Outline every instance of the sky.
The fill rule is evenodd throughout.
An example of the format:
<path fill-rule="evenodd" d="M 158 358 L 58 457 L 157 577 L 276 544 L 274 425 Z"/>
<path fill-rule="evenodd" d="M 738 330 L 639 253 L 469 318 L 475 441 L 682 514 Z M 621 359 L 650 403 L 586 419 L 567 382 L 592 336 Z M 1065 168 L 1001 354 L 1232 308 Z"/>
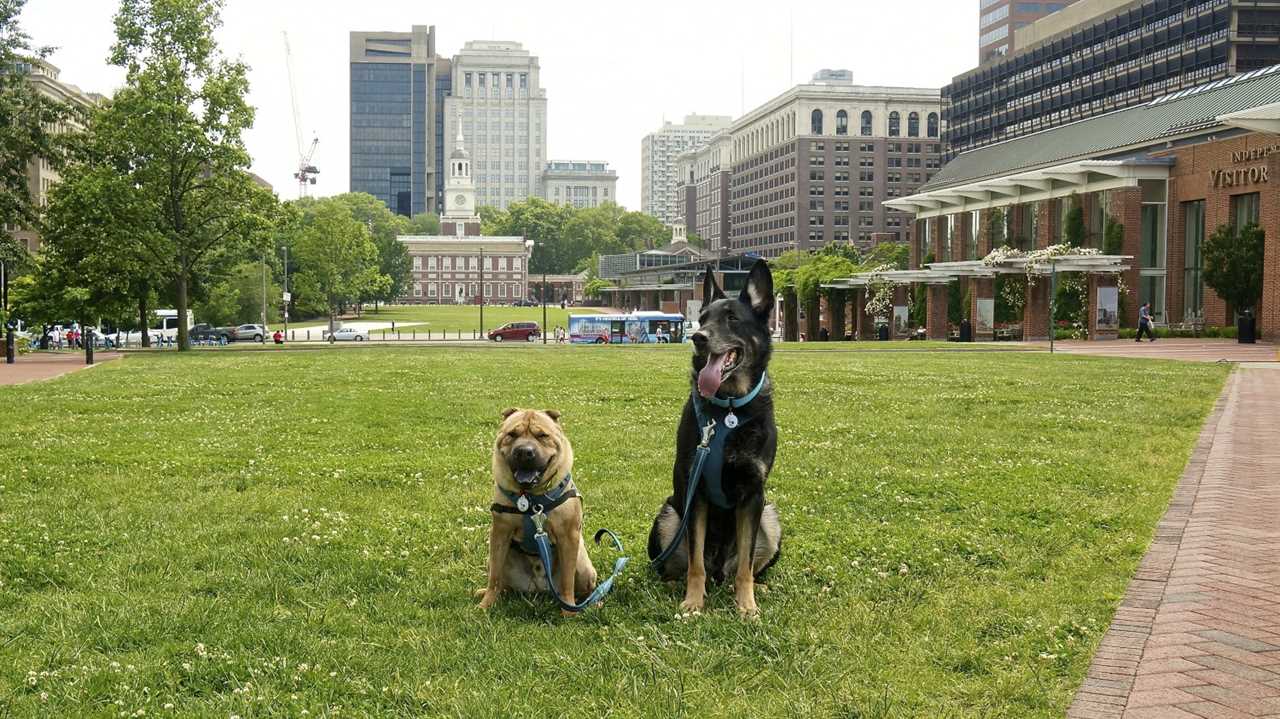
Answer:
<path fill-rule="evenodd" d="M 543 2 L 410 2 L 396 0 L 224 0 L 223 25 L 216 35 L 226 56 L 241 58 L 250 68 L 250 102 L 256 109 L 256 124 L 246 137 L 255 172 L 270 182 L 284 200 L 298 195 L 293 175 L 298 156 L 283 33 L 289 34 L 303 137 L 320 139 L 313 162 L 321 171 L 311 194 L 324 196 L 348 191 L 348 32 L 357 30 L 408 31 L 415 24 L 436 26 L 437 54 L 451 57 L 469 40 L 515 40 L 538 57 L 548 101 L 548 159 L 605 160 L 618 172 L 618 196 L 622 205 L 639 210 L 641 138 L 689 113 L 739 116 L 825 68 L 848 68 L 858 84 L 939 88 L 976 64 L 978 0 L 812 0 L 788 10 L 785 3 L 717 0 L 622 2 L 615 0 Z M 29 0 L 20 21 L 36 43 L 56 48 L 49 60 L 61 69 L 61 80 L 107 95 L 123 83 L 123 71 L 106 64 L 117 3 L 113 0 Z"/>

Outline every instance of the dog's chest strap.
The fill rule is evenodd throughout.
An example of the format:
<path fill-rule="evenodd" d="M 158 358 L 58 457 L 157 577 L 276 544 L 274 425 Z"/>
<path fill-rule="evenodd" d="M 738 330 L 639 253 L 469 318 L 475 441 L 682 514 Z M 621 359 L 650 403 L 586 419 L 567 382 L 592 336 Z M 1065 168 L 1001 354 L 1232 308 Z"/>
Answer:
<path fill-rule="evenodd" d="M 692 400 L 698 426 L 703 433 L 703 439 L 695 452 L 691 474 L 696 475 L 700 474 L 705 495 L 711 503 L 722 509 L 730 509 L 734 506 L 725 493 L 722 481 L 726 444 L 729 437 L 734 431 L 750 422 L 754 418 L 748 415 L 735 415 L 731 405 L 726 411 L 705 407 L 695 392 Z"/>
<path fill-rule="evenodd" d="M 495 503 L 491 504 L 491 511 L 501 513 L 523 515 L 523 536 L 517 545 L 522 552 L 533 555 L 539 554 L 534 537 L 536 530 L 533 520 L 533 515 L 539 512 L 548 515 L 556 508 L 566 501 L 579 495 L 572 485 L 572 476 L 567 474 L 560 484 L 546 494 L 522 494 L 508 491 L 499 486 L 499 490 L 516 506 L 508 506 Z M 524 510 L 518 508 L 521 504 L 521 499 L 525 499 Z"/>

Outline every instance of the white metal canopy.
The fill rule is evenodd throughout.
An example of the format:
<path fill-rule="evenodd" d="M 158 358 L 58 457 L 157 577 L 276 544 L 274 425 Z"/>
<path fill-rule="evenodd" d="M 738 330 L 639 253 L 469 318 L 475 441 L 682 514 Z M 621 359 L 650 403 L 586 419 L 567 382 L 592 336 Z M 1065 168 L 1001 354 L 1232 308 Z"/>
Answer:
<path fill-rule="evenodd" d="M 996 208 L 1084 193 L 1138 186 L 1139 180 L 1162 180 L 1168 177 L 1171 160 L 1081 160 L 1063 164 L 916 194 L 908 197 L 884 201 L 883 205 L 914 214 L 918 220 L 961 212 Z"/>
<path fill-rule="evenodd" d="M 1227 125 L 1267 133 L 1280 134 L 1280 103 L 1269 104 L 1219 116 L 1217 120 Z"/>
<path fill-rule="evenodd" d="M 873 276 L 895 285 L 920 284 L 946 284 L 963 277 L 982 277 L 991 278 L 1001 274 L 1026 274 L 1031 259 L 1024 256 L 1014 256 L 1000 259 L 989 264 L 984 260 L 978 260 L 930 263 L 918 270 L 899 270 L 877 273 L 861 273 L 848 278 L 840 278 L 821 286 L 832 289 L 859 289 L 868 287 Z M 1040 261 L 1030 269 L 1030 274 L 1043 275 L 1072 272 L 1101 273 L 1116 273 L 1131 269 L 1127 262 L 1134 258 L 1126 255 L 1067 254 Z"/>

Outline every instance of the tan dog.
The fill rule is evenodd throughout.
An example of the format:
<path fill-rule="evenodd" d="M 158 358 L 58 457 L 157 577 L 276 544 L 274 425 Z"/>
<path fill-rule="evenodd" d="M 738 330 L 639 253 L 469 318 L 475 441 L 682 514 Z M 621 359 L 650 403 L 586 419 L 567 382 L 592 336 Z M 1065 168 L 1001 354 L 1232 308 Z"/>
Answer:
<path fill-rule="evenodd" d="M 495 485 L 489 548 L 488 579 L 486 587 L 478 592 L 481 608 L 490 608 L 504 589 L 526 592 L 542 592 L 548 589 L 548 581 L 538 556 L 521 550 L 527 527 L 517 502 L 553 492 L 569 477 L 564 493 L 568 498 L 546 513 L 545 529 L 554 547 L 554 585 L 559 596 L 570 604 L 587 596 L 595 589 L 597 574 L 588 556 L 582 532 L 583 520 L 582 501 L 572 483 L 573 450 L 559 423 L 560 412 L 508 409 L 502 413 L 503 419 L 492 451 L 492 472 Z M 532 537 L 528 537 L 525 546 L 532 545 Z M 566 609 L 563 615 L 572 616 Z"/>

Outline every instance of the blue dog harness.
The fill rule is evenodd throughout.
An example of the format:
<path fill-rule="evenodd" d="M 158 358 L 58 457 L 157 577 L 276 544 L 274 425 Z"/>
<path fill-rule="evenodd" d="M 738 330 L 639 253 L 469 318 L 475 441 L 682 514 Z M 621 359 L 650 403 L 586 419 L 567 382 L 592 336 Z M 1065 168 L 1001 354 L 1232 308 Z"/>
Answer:
<path fill-rule="evenodd" d="M 576 612 L 602 601 L 611 590 L 616 579 L 622 572 L 629 560 L 625 555 L 616 559 L 612 574 L 604 582 L 599 582 L 592 593 L 582 603 L 572 604 L 563 600 L 555 590 L 551 542 L 543 528 L 548 514 L 567 500 L 579 496 L 575 488 L 571 486 L 571 475 L 567 475 L 560 484 L 547 493 L 535 495 L 510 492 L 500 487 L 502 492 L 516 507 L 510 507 L 494 503 L 490 506 L 493 512 L 523 515 L 523 534 L 521 542 L 512 544 L 521 552 L 539 557 L 544 570 L 549 593 L 563 609 Z M 612 540 L 616 551 L 620 554 L 625 551 L 619 538 L 612 531 L 602 528 L 594 535 L 594 541 L 598 546 L 606 533 Z"/>
<path fill-rule="evenodd" d="M 745 406 L 754 400 L 765 385 L 768 373 L 763 373 L 756 385 L 748 394 L 738 398 L 722 399 L 713 395 L 705 400 L 712 406 L 704 408 L 696 390 L 691 392 L 691 399 L 697 423 L 701 430 L 701 440 L 695 451 L 686 488 L 686 497 L 680 525 L 672 542 L 650 563 L 655 567 L 661 565 L 674 551 L 686 533 L 692 505 L 701 480 L 706 479 L 705 491 L 708 501 L 722 509 L 730 509 L 734 506 L 723 491 L 722 475 L 726 442 L 733 431 L 752 420 L 751 416 L 740 418 L 735 414 L 734 410 Z"/>

